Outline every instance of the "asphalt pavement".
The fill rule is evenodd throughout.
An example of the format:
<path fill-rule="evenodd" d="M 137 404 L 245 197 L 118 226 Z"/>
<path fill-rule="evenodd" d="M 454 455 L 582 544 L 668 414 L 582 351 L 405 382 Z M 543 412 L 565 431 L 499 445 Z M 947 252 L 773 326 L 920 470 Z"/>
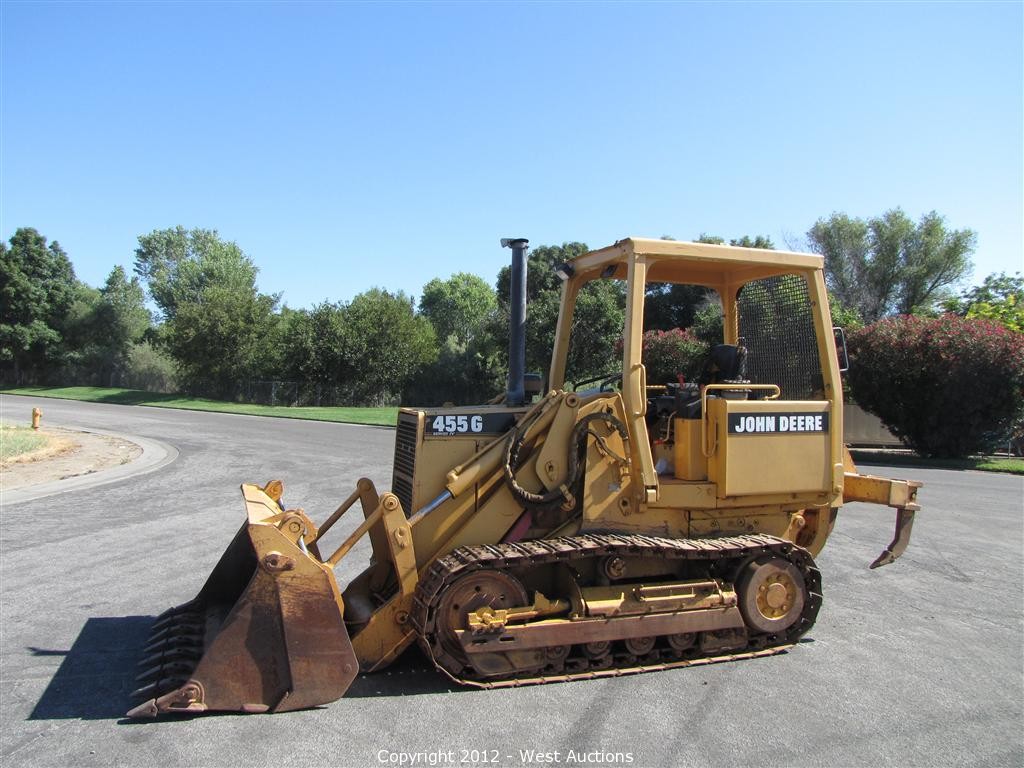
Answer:
<path fill-rule="evenodd" d="M 388 672 L 358 678 L 346 697 L 322 708 L 278 715 L 211 716 L 143 722 L 125 720 L 137 662 L 153 616 L 194 595 L 244 519 L 239 483 L 284 480 L 286 502 L 322 520 L 363 476 L 389 489 L 394 430 L 386 428 L 0 396 L 5 411 L 43 406 L 48 424 L 102 430 L 142 438 L 173 451 L 146 472 L 35 499 L 0 501 L 0 766 L 397 766 L 402 765 L 863 766 L 1024 765 L 1024 570 L 1024 478 L 984 473 L 873 467 L 871 473 L 919 479 L 925 483 L 911 547 L 897 563 L 872 571 L 866 567 L 890 540 L 894 514 L 860 503 L 846 506 L 819 562 L 826 600 L 813 630 L 794 650 L 774 657 L 619 678 L 490 691 L 456 689 L 412 651 Z M 366 555 L 357 548 L 340 567 L 341 582 L 356 575 Z M 358 520 L 344 518 L 339 525 L 350 531 Z"/>

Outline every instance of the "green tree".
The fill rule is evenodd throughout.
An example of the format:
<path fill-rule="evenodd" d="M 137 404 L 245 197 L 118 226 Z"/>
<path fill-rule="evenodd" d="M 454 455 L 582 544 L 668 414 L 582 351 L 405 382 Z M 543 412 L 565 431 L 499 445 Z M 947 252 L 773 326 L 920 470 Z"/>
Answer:
<path fill-rule="evenodd" d="M 269 343 L 275 331 L 277 296 L 261 294 L 256 287 L 257 268 L 235 243 L 222 241 L 216 231 L 178 228 L 159 230 L 140 237 L 135 262 L 135 272 L 147 282 L 150 294 L 165 319 L 162 337 L 167 350 L 176 361 L 181 380 L 191 391 L 207 393 L 217 397 L 234 397 L 239 382 L 269 373 L 274 364 Z"/>
<path fill-rule="evenodd" d="M 772 240 L 768 236 L 758 235 L 752 238 L 746 235 L 740 238 L 730 240 L 730 245 L 734 246 L 761 249 L 774 250 L 775 246 Z"/>
<path fill-rule="evenodd" d="M 176 361 L 180 379 L 191 391 L 207 393 L 215 397 L 230 399 L 236 395 L 239 382 L 263 375 L 265 370 L 261 364 L 264 352 L 263 340 L 273 332 L 275 298 L 258 293 L 255 289 L 244 293 L 223 284 L 205 287 L 200 301 L 179 303 L 173 318 L 166 323 L 166 348 Z"/>
<path fill-rule="evenodd" d="M 409 382 L 403 394 L 403 402 L 425 405 L 438 405 L 447 402 L 459 404 L 474 404 L 488 401 L 504 388 L 504 378 L 507 374 L 507 356 L 495 334 L 500 315 L 495 291 L 482 279 L 475 275 L 459 273 L 446 280 L 434 279 L 424 286 L 419 305 L 420 315 L 428 319 L 436 331 L 439 347 L 439 358 Z"/>
<path fill-rule="evenodd" d="M 341 342 L 341 376 L 347 387 L 353 402 L 363 404 L 381 404 L 395 400 L 414 376 L 425 366 L 437 359 L 438 352 L 435 332 L 427 319 L 414 313 L 412 299 L 402 292 L 390 293 L 376 287 L 357 296 L 343 309 Z"/>
<path fill-rule="evenodd" d="M 562 264 L 587 253 L 589 249 L 585 244 L 578 242 L 569 242 L 559 246 L 538 246 L 528 251 L 527 258 L 527 304 L 538 299 L 541 295 L 553 292 L 561 293 L 561 280 L 555 272 L 556 267 Z M 496 282 L 496 292 L 499 305 L 507 311 L 510 292 L 511 266 L 505 265 L 499 272 Z"/>
<path fill-rule="evenodd" d="M 104 332 L 97 320 L 98 313 L 102 298 L 100 290 L 76 280 L 72 301 L 64 321 L 63 344 L 64 352 L 61 378 L 64 382 L 85 385 L 110 385 L 105 370 L 101 372 L 96 369 L 103 366 L 104 358 L 102 350 Z"/>
<path fill-rule="evenodd" d="M 613 371 L 620 366 L 615 347 L 622 334 L 624 323 L 625 294 L 621 281 L 595 280 L 588 284 L 578 296 L 574 313 L 567 367 L 567 380 L 577 381 Z M 528 254 L 526 346 L 526 369 L 546 374 L 550 363 L 561 295 L 561 281 L 555 272 L 557 266 L 588 252 L 587 245 L 572 241 L 561 246 L 539 246 Z M 497 294 L 500 310 L 492 327 L 493 336 L 507 349 L 508 334 L 510 267 L 503 267 L 497 278 Z"/>
<path fill-rule="evenodd" d="M 864 326 L 863 321 L 858 311 L 845 306 L 831 293 L 828 296 L 833 326 L 841 327 L 847 332 L 858 330 Z"/>
<path fill-rule="evenodd" d="M 572 327 L 566 369 L 567 380 L 576 381 L 621 370 L 621 356 L 615 349 L 622 336 L 625 324 L 625 291 L 621 281 L 599 280 L 592 282 L 582 290 L 577 298 Z M 546 358 L 549 362 L 554 338 L 553 332 L 549 341 L 545 338 L 548 351 Z M 558 301 L 554 305 L 553 321 L 557 321 Z"/>
<path fill-rule="evenodd" d="M 179 303 L 202 301 L 204 289 L 209 283 L 246 289 L 250 283 L 254 283 L 257 269 L 236 243 L 222 240 L 217 231 L 197 228 L 189 230 L 178 227 L 154 231 L 138 238 L 139 246 L 135 252 L 135 272 L 146 283 L 151 296 L 165 318 L 172 318 Z"/>
<path fill-rule="evenodd" d="M 97 290 L 81 283 L 76 286 L 76 297 L 69 312 L 67 325 L 68 377 L 76 382 L 113 386 L 120 385 L 128 369 L 132 347 L 141 342 L 151 325 L 152 318 L 145 306 L 144 292 L 137 277 L 128 278 L 123 266 L 114 266 L 103 287 Z"/>
<path fill-rule="evenodd" d="M 345 331 L 345 304 L 325 301 L 308 310 L 299 310 L 291 314 L 283 324 L 284 372 L 286 378 L 312 382 L 321 385 L 336 386 L 341 384 L 346 373 L 341 344 Z"/>
<path fill-rule="evenodd" d="M 100 290 L 101 298 L 101 321 L 111 339 L 111 344 L 117 348 L 120 353 L 126 353 L 128 346 L 140 341 L 153 322 L 151 315 L 145 306 L 145 295 L 140 280 L 134 276 L 129 279 L 124 268 L 119 265 L 114 267 Z"/>
<path fill-rule="evenodd" d="M 646 290 L 644 317 L 644 328 L 648 330 L 668 330 L 692 327 L 697 320 L 697 313 L 707 305 L 713 294 L 711 290 L 700 285 L 660 283 L 648 283 Z M 754 248 L 774 249 L 774 245 L 768 237 L 759 235 L 753 238 L 747 236 L 737 239 L 730 240 L 730 245 Z M 725 243 L 724 238 L 703 233 L 694 241 L 703 244 L 721 245 Z M 673 238 L 665 236 L 661 239 L 672 240 Z M 711 316 L 700 321 L 704 324 Z"/>
<path fill-rule="evenodd" d="M 694 242 L 715 245 L 724 245 L 725 242 L 724 238 L 706 233 L 701 233 Z M 665 237 L 664 239 L 674 239 Z"/>
<path fill-rule="evenodd" d="M 33 228 L 19 228 L 10 239 L 10 247 L 0 241 L 0 370 L 5 378 L 9 377 L 16 382 L 48 377 L 63 364 L 64 351 L 62 343 L 68 311 L 74 300 L 76 282 L 72 265 L 57 240 L 47 244 L 47 239 Z"/>
<path fill-rule="evenodd" d="M 963 292 L 960 297 L 948 300 L 943 307 L 948 311 L 969 319 L 981 318 L 995 321 L 1014 331 L 1024 332 L 1024 277 L 1019 273 L 1009 276 L 1004 272 L 997 275 L 993 273 L 986 277 L 982 284 Z"/>
<path fill-rule="evenodd" d="M 530 250 L 527 255 L 526 370 L 546 374 L 550 363 L 561 292 L 561 280 L 554 271 L 558 266 L 588 252 L 587 245 L 577 242 L 569 242 L 559 246 L 539 246 Z M 510 295 L 511 267 L 506 265 L 499 272 L 496 282 L 496 294 L 499 310 L 491 319 L 490 332 L 503 352 L 505 371 L 507 376 L 510 312 L 509 305 Z"/>
<path fill-rule="evenodd" d="M 943 217 L 934 211 L 924 215 L 916 225 L 901 209 L 897 208 L 866 221 L 835 212 L 829 219 L 819 219 L 809 231 L 808 236 L 813 249 L 824 256 L 826 277 L 830 290 L 844 307 L 856 310 L 864 321 L 869 323 L 891 314 L 909 314 L 930 310 L 971 268 L 970 256 L 975 247 L 976 237 L 972 230 L 947 230 Z"/>
<path fill-rule="evenodd" d="M 710 346 L 723 343 L 724 339 L 724 320 L 722 306 L 718 296 L 709 296 L 701 306 L 696 311 L 692 325 L 689 330 L 700 340 Z"/>
<path fill-rule="evenodd" d="M 458 345 L 466 346 L 481 333 L 486 331 L 487 321 L 498 306 L 494 291 L 481 277 L 467 273 L 457 273 L 445 281 L 435 278 L 425 284 L 419 304 L 419 312 L 431 322 L 441 343 L 453 336 Z"/>
<path fill-rule="evenodd" d="M 440 405 L 450 402 L 457 405 L 486 403 L 505 390 L 507 373 L 507 352 L 499 347 L 490 331 L 479 334 L 468 344 L 460 344 L 454 336 L 449 336 L 440 346 L 438 359 L 424 369 L 407 384 L 402 401 L 408 404 L 425 406 Z"/>
<path fill-rule="evenodd" d="M 649 283 L 646 289 L 644 316 L 644 328 L 650 330 L 661 330 L 665 331 L 677 328 L 688 328 L 692 326 L 698 311 L 706 302 L 711 290 L 702 286 L 689 284 Z"/>

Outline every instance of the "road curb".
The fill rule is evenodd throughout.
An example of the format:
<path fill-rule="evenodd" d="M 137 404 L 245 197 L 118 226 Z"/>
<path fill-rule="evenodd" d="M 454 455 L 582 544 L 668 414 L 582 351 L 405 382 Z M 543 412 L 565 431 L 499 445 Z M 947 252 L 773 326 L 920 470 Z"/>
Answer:
<path fill-rule="evenodd" d="M 179 455 L 178 449 L 167 443 L 150 438 L 113 432 L 70 424 L 53 424 L 64 429 L 122 439 L 137 445 L 143 450 L 139 457 L 128 463 L 86 474 L 55 481 L 48 482 L 4 492 L 0 496 L 0 504 L 5 507 L 63 493 L 88 489 L 153 472 L 173 462 Z"/>

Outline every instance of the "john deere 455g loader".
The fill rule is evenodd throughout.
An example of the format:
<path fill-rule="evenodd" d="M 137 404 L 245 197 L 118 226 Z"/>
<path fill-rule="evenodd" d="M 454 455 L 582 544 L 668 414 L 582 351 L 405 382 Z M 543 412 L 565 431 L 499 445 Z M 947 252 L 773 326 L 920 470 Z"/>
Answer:
<path fill-rule="evenodd" d="M 380 493 L 366 478 L 319 527 L 302 510 L 283 505 L 281 483 L 242 486 L 248 518 L 196 598 L 157 619 L 133 717 L 212 710 L 283 711 L 319 705 L 342 696 L 358 673 L 383 669 L 414 643 L 447 675 L 466 686 L 500 687 L 640 672 L 773 654 L 790 647 L 812 627 L 822 602 L 821 578 L 812 558 L 822 549 L 844 501 L 869 501 L 896 508 L 896 537 L 872 567 L 895 561 L 908 544 L 919 483 L 858 474 L 844 447 L 840 367 L 820 256 L 660 240 L 626 239 L 561 265 L 562 297 L 547 385 L 533 397 L 524 390 L 525 239 L 502 241 L 513 249 L 509 390 L 500 402 L 481 406 L 399 411 L 391 492 Z M 649 283 L 700 285 L 717 293 L 723 311 L 724 343 L 712 348 L 697 382 L 648 381 L 641 357 L 645 292 Z M 593 389 L 570 391 L 566 378 L 576 300 L 585 285 L 600 280 L 623 281 L 626 303 L 621 363 L 610 361 L 607 379 Z M 340 584 L 336 570 L 364 535 L 373 554 L 359 576 Z M 323 535 L 357 503 L 364 518 L 338 547 L 327 550 Z"/>

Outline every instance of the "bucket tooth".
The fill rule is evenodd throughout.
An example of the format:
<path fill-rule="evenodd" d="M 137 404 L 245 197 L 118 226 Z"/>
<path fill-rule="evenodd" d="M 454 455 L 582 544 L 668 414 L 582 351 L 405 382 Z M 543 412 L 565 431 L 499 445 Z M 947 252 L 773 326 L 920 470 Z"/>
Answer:
<path fill-rule="evenodd" d="M 190 616 L 172 617 L 158 626 L 154 624 L 149 631 L 149 637 L 154 638 L 168 632 L 172 632 L 180 628 L 187 627 L 200 627 L 204 626 L 205 622 L 201 616 Z"/>
<path fill-rule="evenodd" d="M 175 677 L 171 678 L 162 678 L 154 682 L 139 688 L 131 693 L 131 699 L 140 700 L 148 698 L 158 698 L 163 695 L 180 687 L 186 683 L 187 678 L 181 677 Z"/>
<path fill-rule="evenodd" d="M 189 611 L 169 616 L 159 621 L 155 621 L 151 626 L 151 631 L 158 631 L 167 627 L 179 624 L 194 623 L 200 623 L 204 621 L 205 617 L 205 612 L 201 611 Z"/>
<path fill-rule="evenodd" d="M 163 618 L 159 618 L 151 625 L 150 630 L 151 634 L 162 630 L 169 626 L 173 626 L 176 622 L 177 618 L 174 614 Z"/>
<path fill-rule="evenodd" d="M 156 703 L 153 697 L 143 703 L 133 708 L 126 713 L 126 717 L 135 719 L 146 718 L 155 718 L 159 713 Z"/>
<path fill-rule="evenodd" d="M 167 618 L 153 624 L 150 628 L 150 634 L 153 635 L 181 626 L 202 626 L 205 622 L 205 615 L 201 613 L 192 613 L 190 612 L 167 617 Z"/>
<path fill-rule="evenodd" d="M 162 664 L 148 669 L 135 678 L 135 683 L 154 683 L 160 679 L 163 668 Z"/>
<path fill-rule="evenodd" d="M 174 675 L 175 677 L 186 676 L 192 673 L 196 664 L 185 662 L 172 662 L 152 667 L 136 677 L 135 682 L 142 683 L 156 681 L 163 677 L 170 675 Z"/>
<path fill-rule="evenodd" d="M 171 650 L 155 653 L 146 657 L 137 664 L 137 668 L 142 669 L 147 669 L 170 662 L 179 661 L 184 661 L 197 662 L 201 658 L 201 654 L 198 649 L 192 650 L 185 648 L 177 648 Z"/>
<path fill-rule="evenodd" d="M 146 642 L 146 648 L 155 647 L 162 644 L 176 644 L 187 645 L 195 642 L 196 637 L 200 639 L 206 634 L 200 629 L 180 629 L 179 631 L 171 632 L 148 638 Z"/>
<path fill-rule="evenodd" d="M 208 709 L 203 700 L 204 695 L 202 686 L 195 681 L 176 680 L 171 687 L 161 686 L 156 688 L 148 687 L 135 692 L 144 696 L 152 694 L 152 696 L 128 712 L 127 716 L 131 718 L 152 718 L 164 713 L 186 714 L 204 712 Z M 241 705 L 244 712 L 247 705 Z"/>
<path fill-rule="evenodd" d="M 198 616 L 194 618 L 179 618 L 159 628 L 154 627 L 150 631 L 147 642 L 153 642 L 172 635 L 179 635 L 186 632 L 203 632 L 206 626 L 206 622 L 202 618 Z"/>
<path fill-rule="evenodd" d="M 196 622 L 194 623 L 176 623 L 157 631 L 151 633 L 148 640 L 150 644 L 164 639 L 182 635 L 202 634 L 204 627 L 204 623 Z"/>
<path fill-rule="evenodd" d="M 202 614 L 199 609 L 195 600 L 194 600 L 169 609 L 157 616 L 154 620 L 153 627 L 160 627 L 173 620 L 177 617 L 187 613 Z"/>
<path fill-rule="evenodd" d="M 181 635 L 170 637 L 148 644 L 142 651 L 146 654 L 154 654 L 160 652 L 168 652 L 177 649 L 201 649 L 203 645 L 203 636 L 198 634 L 192 634 L 188 635 Z"/>
<path fill-rule="evenodd" d="M 154 682 L 141 687 L 135 690 L 130 694 L 130 698 L 134 700 L 142 700 L 148 698 L 154 698 L 157 685 L 158 683 Z"/>
<path fill-rule="evenodd" d="M 161 624 L 181 612 L 183 606 L 177 606 L 166 610 L 156 616 L 153 622 L 154 626 Z"/>
<path fill-rule="evenodd" d="M 159 620 L 169 616 L 178 614 L 186 611 L 192 608 L 196 605 L 196 601 L 194 599 L 172 607 L 166 610 L 157 616 L 156 619 Z"/>

